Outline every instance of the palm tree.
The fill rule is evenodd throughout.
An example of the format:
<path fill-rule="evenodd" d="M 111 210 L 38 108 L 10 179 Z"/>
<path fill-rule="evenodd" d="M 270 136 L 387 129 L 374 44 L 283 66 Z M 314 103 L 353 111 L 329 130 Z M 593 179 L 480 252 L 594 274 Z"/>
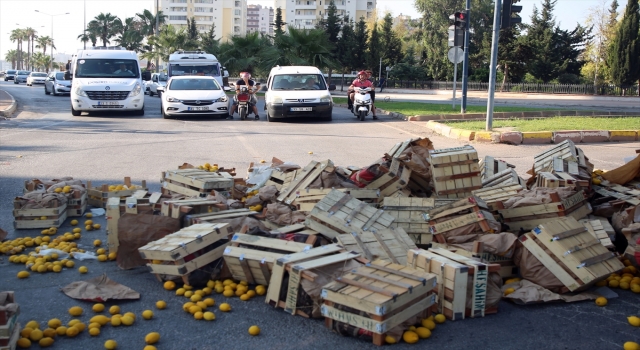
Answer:
<path fill-rule="evenodd" d="M 17 42 L 17 68 L 15 69 L 22 69 L 22 59 L 23 61 L 22 53 L 23 55 L 22 48 L 22 42 L 24 38 L 24 31 L 18 28 L 13 30 L 12 31 L 10 35 L 10 40 L 13 42 Z"/>
<path fill-rule="evenodd" d="M 166 25 L 160 29 L 159 34 L 149 38 L 150 45 L 153 46 L 158 53 L 154 58 L 157 57 L 167 62 L 170 54 L 180 49 L 189 50 L 197 48 L 193 45 L 192 41 L 188 40 L 188 35 L 185 28 L 175 29 L 177 28 L 171 25 Z M 143 58 L 150 59 L 148 58 L 154 55 L 147 53 L 143 54 Z"/>
<path fill-rule="evenodd" d="M 41 48 L 44 55 L 46 52 L 48 47 L 53 47 L 51 48 L 56 49 L 55 45 L 53 45 L 53 40 L 51 37 L 47 36 L 41 36 L 36 39 L 37 43 L 36 48 Z"/>
<path fill-rule="evenodd" d="M 273 44 L 278 48 L 276 56 L 265 56 L 266 62 L 272 66 L 279 65 L 296 65 L 315 66 L 321 69 L 328 68 L 339 68 L 339 66 L 332 58 L 332 44 L 330 43 L 326 34 L 323 29 L 297 29 L 289 26 L 288 31 L 288 35 L 283 35 L 276 38 Z"/>
<path fill-rule="evenodd" d="M 31 27 L 27 27 L 24 31 L 27 38 L 28 50 L 29 63 L 28 66 L 32 69 L 33 69 L 33 65 L 31 62 L 31 56 L 33 55 L 34 49 L 34 42 L 37 37 L 37 31 Z"/>
<path fill-rule="evenodd" d="M 274 65 L 271 63 L 276 61 L 279 56 L 278 50 L 270 43 L 270 39 L 258 32 L 247 33 L 245 36 L 233 36 L 229 38 L 229 41 L 220 45 L 220 59 L 224 66 L 233 74 L 246 70 L 251 71 L 257 75 L 265 75 Z"/>
<path fill-rule="evenodd" d="M 148 45 L 145 45 L 147 64 L 147 70 L 150 70 L 152 58 L 148 58 L 153 56 L 153 59 L 159 58 L 160 55 L 149 53 L 153 51 L 153 45 L 150 44 L 151 38 L 156 35 L 155 31 L 156 17 L 158 21 L 159 29 L 165 22 L 167 16 L 162 13 L 162 11 L 158 11 L 158 13 L 155 17 L 152 12 L 148 10 L 144 10 L 143 13 L 137 13 L 136 15 L 141 26 L 140 29 L 141 34 L 145 36 L 147 40 Z"/>
<path fill-rule="evenodd" d="M 86 49 L 86 43 L 91 41 L 93 47 L 95 47 L 99 36 L 101 31 L 99 24 L 95 21 L 91 21 L 87 26 L 83 34 L 80 34 L 77 38 L 81 40 L 84 44 L 84 48 Z"/>
<path fill-rule="evenodd" d="M 131 51 L 140 52 L 142 48 L 142 42 L 144 38 L 140 32 L 132 29 L 133 30 L 128 30 L 119 35 L 120 36 L 114 40 L 118 45 L 127 49 Z"/>
<path fill-rule="evenodd" d="M 89 24 L 89 27 L 99 27 L 100 31 L 98 36 L 103 43 L 103 47 L 107 47 L 107 43 L 110 43 L 110 39 L 120 32 L 122 27 L 122 23 L 120 19 L 116 16 L 112 15 L 109 13 L 101 13 L 93 19 Z"/>
<path fill-rule="evenodd" d="M 18 60 L 18 51 L 16 50 L 10 50 L 6 52 L 5 56 L 5 60 L 11 62 L 11 65 L 12 69 L 16 69 L 16 63 Z"/>

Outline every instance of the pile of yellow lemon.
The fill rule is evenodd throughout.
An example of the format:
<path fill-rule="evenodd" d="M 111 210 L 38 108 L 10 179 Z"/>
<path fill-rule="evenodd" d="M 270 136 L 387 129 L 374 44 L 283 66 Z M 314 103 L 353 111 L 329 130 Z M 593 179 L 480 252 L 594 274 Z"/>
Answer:
<path fill-rule="evenodd" d="M 592 173 L 591 175 L 592 179 L 592 183 L 595 185 L 600 185 L 602 180 L 601 176 L 606 172 L 605 170 L 595 169 Z"/>
<path fill-rule="evenodd" d="M 118 184 L 114 185 L 108 185 L 108 189 L 110 193 L 111 192 L 126 190 L 132 190 L 137 188 L 137 186 L 133 184 L 132 184 L 129 186 L 128 186 L 124 184 Z"/>
<path fill-rule="evenodd" d="M 426 339 L 430 337 L 432 332 L 436 327 L 436 324 L 440 324 L 445 322 L 447 320 L 443 314 L 437 314 L 421 320 L 420 324 L 410 327 L 404 332 L 402 336 L 402 340 L 407 343 L 412 344 L 417 343 L 421 339 Z M 385 342 L 388 344 L 394 344 L 398 342 L 398 339 L 390 335 L 385 336 Z"/>
<path fill-rule="evenodd" d="M 219 169 L 218 164 L 215 164 L 211 165 L 210 163 L 206 163 L 202 165 L 199 165 L 197 168 L 201 170 L 204 170 L 210 172 L 217 172 Z"/>
<path fill-rule="evenodd" d="M 54 189 L 54 192 L 57 193 L 62 193 L 66 194 L 71 192 L 72 191 L 71 186 L 65 186 L 61 187 L 58 187 Z"/>
<path fill-rule="evenodd" d="M 626 290 L 630 290 L 635 293 L 640 293 L 640 275 L 638 270 L 634 265 L 633 267 L 630 260 L 626 259 L 622 261 L 626 267 L 622 270 L 622 274 L 614 273 L 609 276 L 606 280 L 599 281 L 596 285 L 597 287 L 606 286 L 613 288 L 618 288 Z"/>

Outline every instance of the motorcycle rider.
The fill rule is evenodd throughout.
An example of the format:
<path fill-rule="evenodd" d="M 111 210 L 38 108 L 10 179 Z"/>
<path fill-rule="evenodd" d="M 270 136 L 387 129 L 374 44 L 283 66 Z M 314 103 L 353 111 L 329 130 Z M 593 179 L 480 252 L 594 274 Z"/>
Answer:
<path fill-rule="evenodd" d="M 372 82 L 372 87 L 373 87 L 370 93 L 371 98 L 372 102 L 372 107 L 373 119 L 377 119 L 376 113 L 375 102 L 375 95 L 376 91 L 375 90 L 374 79 L 372 79 L 372 74 L 374 73 L 370 70 L 366 70 L 365 72 L 367 73 L 367 79 Z"/>
<path fill-rule="evenodd" d="M 251 80 L 251 74 L 248 72 L 240 72 L 241 79 L 235 83 L 236 93 L 233 100 L 234 101 L 229 114 L 229 119 L 233 119 L 233 114 L 236 112 L 238 105 L 237 95 L 241 93 L 241 86 L 247 86 L 248 90 L 247 92 L 250 96 L 249 102 L 255 115 L 255 119 L 258 120 L 260 119 L 258 114 L 257 103 L 257 98 L 255 94 L 259 88 L 259 84 L 256 84 L 254 80 Z"/>
<path fill-rule="evenodd" d="M 349 101 L 353 109 L 354 96 L 355 94 L 355 88 L 373 88 L 373 83 L 367 78 L 367 74 L 364 70 L 357 73 L 357 79 L 354 80 L 349 88 L 350 91 L 349 96 Z M 377 119 L 375 111 L 372 104 L 373 119 Z M 373 103 L 373 98 L 372 101 Z"/>

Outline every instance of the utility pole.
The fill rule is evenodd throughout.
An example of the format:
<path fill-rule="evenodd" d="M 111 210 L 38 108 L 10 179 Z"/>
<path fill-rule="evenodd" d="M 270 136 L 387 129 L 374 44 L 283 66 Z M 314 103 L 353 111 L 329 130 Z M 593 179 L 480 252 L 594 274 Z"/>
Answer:
<path fill-rule="evenodd" d="M 159 28 L 159 16 L 158 18 L 159 10 L 159 0 L 156 0 L 156 7 L 155 26 L 155 33 L 156 37 L 159 33 L 158 34 Z M 155 64 L 156 68 L 156 72 L 159 72 L 159 59 L 156 52 L 156 60 Z"/>
<path fill-rule="evenodd" d="M 464 56 L 463 67 L 462 80 L 463 78 L 462 85 L 461 112 L 462 114 L 466 113 L 467 99 L 468 72 L 469 61 L 469 57 L 470 27 L 470 12 L 471 0 L 466 0 L 466 20 L 465 33 Z"/>
<path fill-rule="evenodd" d="M 84 24 L 83 33 L 87 34 L 86 33 L 87 26 L 86 19 L 86 0 L 84 0 L 83 4 L 84 6 L 83 10 L 84 14 L 83 16 Z M 86 51 L 86 41 L 84 41 L 84 48 Z"/>
<path fill-rule="evenodd" d="M 494 101 L 496 77 L 499 35 L 500 27 L 501 9 L 502 7 L 501 0 L 495 0 L 494 16 L 491 57 L 490 66 L 489 92 L 488 96 L 487 105 L 486 130 L 491 132 L 492 128 Z"/>
<path fill-rule="evenodd" d="M 382 80 L 381 79 L 382 65 L 382 58 L 380 58 L 379 70 L 379 74 L 378 81 Z"/>

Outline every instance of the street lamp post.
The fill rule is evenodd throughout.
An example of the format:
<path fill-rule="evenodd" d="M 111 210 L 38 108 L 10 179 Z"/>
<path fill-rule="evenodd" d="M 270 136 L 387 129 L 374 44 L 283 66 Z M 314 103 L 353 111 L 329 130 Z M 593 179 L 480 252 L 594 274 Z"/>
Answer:
<path fill-rule="evenodd" d="M 53 35 L 53 18 L 56 16 L 71 14 L 69 12 L 65 13 L 55 14 L 51 14 L 45 13 L 41 11 L 37 10 L 34 11 L 42 14 L 47 15 L 51 17 L 51 45 L 50 62 L 52 70 L 53 68 L 53 48 L 54 44 Z"/>

